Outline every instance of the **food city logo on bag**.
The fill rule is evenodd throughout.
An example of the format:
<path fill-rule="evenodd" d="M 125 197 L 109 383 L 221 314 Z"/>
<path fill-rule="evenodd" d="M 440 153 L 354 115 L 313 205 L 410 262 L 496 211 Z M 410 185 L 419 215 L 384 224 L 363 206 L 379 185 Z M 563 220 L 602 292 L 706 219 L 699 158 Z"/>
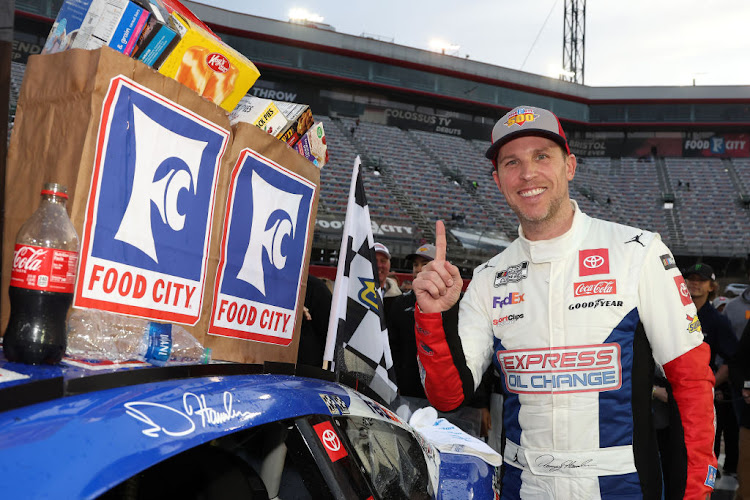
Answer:
<path fill-rule="evenodd" d="M 506 386 L 510 392 L 521 394 L 537 394 L 599 392 L 619 389 L 622 385 L 621 346 L 615 342 L 607 344 L 572 346 L 539 349 L 499 350 L 496 354 L 497 360 L 503 372 Z"/>
<path fill-rule="evenodd" d="M 112 78 L 104 100 L 97 141 L 95 161 L 85 220 L 79 277 L 76 288 L 75 305 L 135 315 L 158 320 L 189 324 L 198 323 L 203 297 L 212 217 L 220 164 L 228 143 L 229 132 L 200 116 L 123 76 Z"/>
<path fill-rule="evenodd" d="M 312 205 L 316 187 L 313 183 L 249 149 L 243 149 L 233 170 L 221 246 L 221 255 L 215 287 L 209 334 L 288 346 L 292 341 L 305 255 L 307 250 Z"/>

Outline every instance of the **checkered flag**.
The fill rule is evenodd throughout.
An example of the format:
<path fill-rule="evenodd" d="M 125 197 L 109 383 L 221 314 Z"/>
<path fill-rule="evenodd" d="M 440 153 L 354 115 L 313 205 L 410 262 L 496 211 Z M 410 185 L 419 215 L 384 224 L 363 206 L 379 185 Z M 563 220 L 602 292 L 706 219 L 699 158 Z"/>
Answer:
<path fill-rule="evenodd" d="M 360 173 L 360 159 L 358 155 L 355 160 L 334 290 L 324 360 L 333 361 L 334 371 L 351 374 L 366 383 L 387 402 L 391 403 L 396 396 L 397 389 L 382 302 L 378 289 L 376 262 L 369 210 Z"/>

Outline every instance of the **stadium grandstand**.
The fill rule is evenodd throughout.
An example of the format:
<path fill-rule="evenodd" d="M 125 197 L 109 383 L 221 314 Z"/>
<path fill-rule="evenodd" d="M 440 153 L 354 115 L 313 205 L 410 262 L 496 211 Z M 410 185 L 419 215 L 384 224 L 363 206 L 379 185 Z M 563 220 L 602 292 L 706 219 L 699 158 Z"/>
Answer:
<path fill-rule="evenodd" d="M 433 240 L 435 219 L 445 220 L 449 231 L 449 253 L 468 278 L 474 267 L 518 237 L 516 220 L 491 179 L 491 163 L 484 157 L 493 123 L 506 111 L 519 104 L 532 104 L 550 109 L 560 117 L 580 164 L 570 194 L 587 214 L 658 232 L 684 267 L 700 259 L 714 265 L 724 281 L 744 281 L 750 244 L 750 86 L 592 87 L 496 66 L 464 58 L 399 45 L 374 37 L 338 33 L 333 26 L 314 26 L 241 14 L 191 2 L 184 2 L 224 40 L 256 63 L 263 76 L 249 92 L 255 96 L 310 104 L 316 119 L 323 122 L 328 139 L 330 163 L 323 168 L 312 264 L 335 265 L 340 242 L 353 161 L 360 154 L 376 240 L 386 243 L 395 257 L 410 254 L 419 242 Z M 11 92 L 12 115 L 28 57 L 40 52 L 62 0 L 16 0 Z M 409 270 L 404 259 L 394 258 L 394 268 Z"/>

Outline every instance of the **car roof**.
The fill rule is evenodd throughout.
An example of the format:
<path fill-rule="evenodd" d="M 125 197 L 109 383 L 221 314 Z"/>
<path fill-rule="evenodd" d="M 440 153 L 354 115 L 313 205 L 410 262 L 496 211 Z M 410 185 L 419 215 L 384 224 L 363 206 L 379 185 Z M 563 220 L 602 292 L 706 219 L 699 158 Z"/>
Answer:
<path fill-rule="evenodd" d="M 351 415 L 383 420 L 405 428 L 410 428 L 381 403 L 335 380 L 331 372 L 275 363 L 262 365 L 221 364 L 160 367 L 110 368 L 102 371 L 63 364 L 58 366 L 33 366 L 10 363 L 0 359 L 0 391 L 0 473 L 12 478 L 4 492 L 11 497 L 27 495 L 82 498 L 98 496 L 123 480 L 173 455 L 225 435 L 271 422 L 309 415 Z M 297 373 L 322 376 L 325 380 L 301 376 Z"/>

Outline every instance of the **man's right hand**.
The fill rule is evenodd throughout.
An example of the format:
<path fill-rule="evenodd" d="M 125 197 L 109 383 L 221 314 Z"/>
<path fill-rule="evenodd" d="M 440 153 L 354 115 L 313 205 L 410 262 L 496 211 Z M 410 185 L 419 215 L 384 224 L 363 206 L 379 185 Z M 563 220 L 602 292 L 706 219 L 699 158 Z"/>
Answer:
<path fill-rule="evenodd" d="M 426 264 L 421 271 L 413 281 L 412 285 L 420 310 L 425 313 L 433 313 L 447 311 L 458 302 L 463 284 L 458 268 L 446 260 L 446 249 L 447 245 L 444 224 L 439 219 L 436 223 L 436 256 L 434 260 Z"/>

